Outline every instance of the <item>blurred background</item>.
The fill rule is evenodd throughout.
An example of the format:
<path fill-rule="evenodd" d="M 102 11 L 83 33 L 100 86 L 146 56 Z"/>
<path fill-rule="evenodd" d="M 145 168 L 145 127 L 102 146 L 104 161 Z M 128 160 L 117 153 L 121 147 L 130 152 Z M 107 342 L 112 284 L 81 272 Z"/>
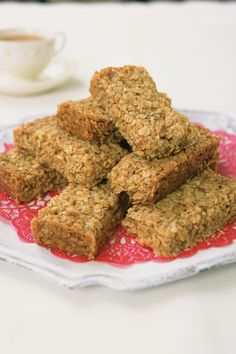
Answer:
<path fill-rule="evenodd" d="M 58 3 L 75 2 L 79 3 L 98 2 L 130 2 L 129 0 L 85 0 L 73 0 L 75 1 L 67 0 L 19 0 L 14 2 L 24 3 L 29 2 L 48 3 Z M 153 0 L 155 1 L 149 0 L 133 0 L 132 2 L 163 2 L 161 3 L 168 2 L 190 2 L 193 0 L 171 0 L 173 1 L 167 0 L 169 1 L 163 0 Z M 235 2 L 236 0 L 220 0 L 216 1 L 212 0 L 213 3 L 214 2 Z M 10 0 L 0 0 L 0 2 L 10 2 Z M 211 0 L 199 0 L 202 2 L 210 2 Z"/>
<path fill-rule="evenodd" d="M 236 40 L 235 1 L 159 1 L 95 0 L 82 0 L 78 1 L 58 0 L 13 1 L 0 0 L 0 29 L 16 27 L 44 30 L 49 33 L 62 32 L 66 37 L 66 45 L 58 59 L 60 65 L 56 67 L 53 59 L 50 74 L 54 78 L 47 81 L 51 89 L 40 90 L 33 95 L 17 96 L 4 95 L 6 88 L 13 93 L 18 86 L 7 82 L 3 88 L 3 79 L 0 74 L 0 109 L 3 119 L 10 119 L 12 123 L 27 115 L 39 115 L 45 112 L 54 112 L 58 103 L 70 99 L 78 99 L 87 97 L 90 78 L 96 69 L 108 66 L 121 66 L 125 64 L 143 65 L 149 70 L 160 90 L 167 92 L 173 101 L 173 105 L 178 108 L 198 109 L 223 112 L 236 116 L 235 100 L 236 80 L 236 55 L 235 46 Z M 64 67 L 69 60 L 75 64 L 75 69 L 70 80 L 62 85 L 55 73 L 58 69 L 64 75 Z"/>
<path fill-rule="evenodd" d="M 49 64 L 52 69 L 49 78 L 45 75 L 45 84 L 54 84 L 50 89 L 32 93 L 31 89 L 43 84 L 42 80 L 29 82 L 21 81 L 21 86 L 0 72 L 0 126 L 19 124 L 24 118 L 31 119 L 55 113 L 58 104 L 67 100 L 78 100 L 88 96 L 90 78 L 95 71 L 107 66 L 121 66 L 125 64 L 142 65 L 146 67 L 156 82 L 159 90 L 167 93 L 172 99 L 174 107 L 187 110 L 221 112 L 236 118 L 235 92 L 236 87 L 236 1 L 136 1 L 83 0 L 71 2 L 66 0 L 10 1 L 0 0 L 0 29 L 19 28 L 38 29 L 50 33 L 61 32 L 66 36 L 66 45 L 62 53 Z M 168 354 L 235 354 L 236 282 L 236 265 L 233 265 L 212 271 L 203 271 L 200 275 L 155 289 L 135 293 L 115 292 L 96 287 L 73 292 L 48 283 L 33 273 L 0 262 L 0 354 L 63 354 L 67 353 L 100 354 L 151 354 L 155 353 Z M 67 62 L 76 64 L 71 78 L 61 86 L 57 69 L 63 74 Z M 14 95 L 15 90 L 30 87 L 29 94 Z M 225 116 L 221 114 L 218 124 L 223 122 Z"/>

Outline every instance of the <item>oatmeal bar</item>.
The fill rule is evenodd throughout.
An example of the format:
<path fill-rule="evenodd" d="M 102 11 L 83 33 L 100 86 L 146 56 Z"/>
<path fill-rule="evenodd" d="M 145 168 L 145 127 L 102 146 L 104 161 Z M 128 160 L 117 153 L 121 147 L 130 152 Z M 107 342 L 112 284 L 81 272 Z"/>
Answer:
<path fill-rule="evenodd" d="M 131 146 L 136 154 L 149 159 L 168 157 L 181 151 L 186 145 L 192 126 L 187 117 L 173 110 L 169 99 L 161 93 L 157 92 L 156 85 L 145 68 L 133 66 L 126 66 L 119 68 L 106 68 L 94 74 L 91 80 L 90 89 L 91 94 L 110 115 L 121 134 L 128 142 Z"/>
<path fill-rule="evenodd" d="M 110 189 L 106 184 L 93 187 L 91 191 L 84 187 L 72 185 L 68 186 L 59 196 L 54 197 L 44 209 L 40 210 L 39 214 L 32 222 L 32 229 L 36 242 L 43 245 L 59 249 L 73 255 L 85 256 L 91 259 L 93 259 L 109 237 L 114 233 L 116 227 L 125 215 L 127 208 L 127 203 L 125 199 L 112 193 Z"/>
<path fill-rule="evenodd" d="M 153 249 L 155 255 L 160 256 L 170 257 L 178 255 L 183 250 L 196 244 L 200 241 L 204 240 L 213 235 L 220 230 L 230 222 L 236 221 L 236 180 L 224 177 L 209 169 L 204 171 L 190 181 L 183 185 L 176 191 L 170 194 L 165 198 L 153 205 L 135 205 L 129 210 L 126 218 L 123 223 L 124 227 L 137 238 L 140 243 Z"/>
<path fill-rule="evenodd" d="M 81 184 L 87 187 L 90 187 L 100 182 L 112 168 L 127 152 L 118 145 L 113 143 L 99 145 L 81 140 L 65 132 L 57 127 L 56 119 L 55 115 L 33 121 L 22 125 L 14 131 L 14 135 L 15 145 L 19 150 L 26 151 L 38 157 L 42 162 L 47 164 L 51 167 L 56 169 L 60 172 L 67 178 L 69 182 Z"/>
<path fill-rule="evenodd" d="M 168 158 L 149 160 L 143 158 L 134 153 L 129 154 L 121 159 L 119 163 L 113 168 L 109 175 L 109 179 L 114 193 L 126 192 L 133 203 L 154 203 L 176 189 L 190 178 L 201 172 L 204 168 L 212 166 L 217 159 L 218 153 L 219 138 L 211 134 L 207 129 L 195 127 L 196 137 L 192 143 L 183 151 L 173 156 Z"/>
<path fill-rule="evenodd" d="M 67 101 L 62 103 L 58 105 L 57 116 L 57 123 L 59 127 L 76 136 L 81 139 L 90 141 L 98 143 L 111 142 L 119 142 L 123 139 L 120 134 L 116 128 L 110 117 L 96 102 L 91 97 L 78 101 Z"/>
<path fill-rule="evenodd" d="M 5 192 L 13 199 L 20 203 L 30 202 L 32 200 L 36 197 L 41 196 L 50 191 L 55 191 L 60 190 L 67 185 L 67 181 L 60 173 L 55 170 L 45 166 L 42 166 L 37 160 L 26 154 L 19 153 L 12 149 L 10 152 L 0 153 L 0 190 Z"/>

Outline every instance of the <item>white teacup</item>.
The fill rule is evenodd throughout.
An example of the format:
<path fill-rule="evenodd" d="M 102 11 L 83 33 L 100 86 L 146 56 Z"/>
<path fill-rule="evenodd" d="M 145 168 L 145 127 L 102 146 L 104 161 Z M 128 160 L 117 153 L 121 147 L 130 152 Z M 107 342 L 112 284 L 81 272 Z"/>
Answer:
<path fill-rule="evenodd" d="M 54 56 L 61 52 L 65 44 L 65 37 L 61 32 L 53 35 L 48 34 L 42 31 L 38 31 L 22 29 L 10 29 L 8 30 L 0 30 L 0 70 L 14 76 L 26 79 L 34 79 L 44 70 Z"/>

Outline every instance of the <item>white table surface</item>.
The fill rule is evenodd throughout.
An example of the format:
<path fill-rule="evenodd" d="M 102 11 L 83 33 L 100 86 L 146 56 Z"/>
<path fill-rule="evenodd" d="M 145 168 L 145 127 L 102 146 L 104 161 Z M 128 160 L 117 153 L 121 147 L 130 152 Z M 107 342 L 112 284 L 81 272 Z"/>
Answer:
<path fill-rule="evenodd" d="M 176 107 L 183 108 L 219 111 L 236 117 L 235 93 L 236 89 L 236 3 L 221 4 L 213 3 L 190 3 L 185 4 L 121 5 L 117 4 L 91 5 L 81 4 L 41 5 L 0 3 L 0 28 L 24 26 L 65 32 L 68 39 L 65 55 L 79 61 L 77 79 L 63 87 L 43 95 L 23 98 L 0 95 L 0 125 L 15 123 L 23 116 L 55 111 L 56 104 L 64 100 L 87 96 L 89 78 L 93 71 L 107 65 L 140 64 L 146 66 L 155 78 L 160 89 L 169 93 Z M 66 290 L 39 278 L 35 274 L 1 262 L 0 267 L 0 354 L 82 353 L 119 354 L 179 353 L 184 354 L 234 354 L 236 341 L 235 331 L 236 305 L 236 265 L 210 270 L 192 278 L 155 289 L 131 293 L 116 292 L 105 288 L 94 287 L 73 291 Z"/>

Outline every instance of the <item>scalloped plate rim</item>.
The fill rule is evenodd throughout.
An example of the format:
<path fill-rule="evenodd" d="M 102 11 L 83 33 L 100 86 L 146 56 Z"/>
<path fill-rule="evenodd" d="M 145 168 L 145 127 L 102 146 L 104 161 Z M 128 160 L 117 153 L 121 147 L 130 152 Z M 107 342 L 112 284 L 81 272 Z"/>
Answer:
<path fill-rule="evenodd" d="M 4 244 L 0 229 L 0 259 L 36 272 L 40 275 L 68 288 L 73 289 L 80 287 L 95 285 L 101 285 L 109 287 L 116 290 L 135 290 L 149 288 L 181 279 L 194 275 L 205 269 L 236 262 L 236 244 L 235 240 L 231 245 L 225 247 L 199 251 L 196 255 L 188 259 L 181 259 L 168 263 L 158 263 L 152 262 L 136 264 L 128 267 L 115 267 L 111 265 L 97 262 L 93 262 L 81 264 L 77 264 L 66 260 L 58 259 L 45 250 L 43 250 L 33 244 L 25 244 L 17 240 L 17 236 L 15 230 L 8 224 L 0 219 L 0 224 L 12 238 L 4 237 L 4 241 L 8 244 Z M 236 119 L 222 113 L 198 111 L 196 110 L 181 110 L 180 111 L 189 115 L 191 119 L 201 122 L 207 118 L 204 124 L 212 129 L 223 129 L 229 133 L 236 132 Z M 4 127 L 0 125 L 0 148 L 5 138 L 10 138 L 10 134 L 15 127 L 22 123 L 37 118 L 29 115 L 16 124 Z M 24 254 L 21 249 L 25 247 L 34 251 L 38 254 L 38 259 L 29 255 Z M 14 248 L 16 244 L 20 245 L 20 251 Z M 161 269 L 156 267 L 162 267 L 161 273 L 159 270 Z M 211 127 L 214 123 L 214 128 Z M 136 276 L 141 273 L 141 276 Z M 51 115 L 49 113 L 44 115 Z"/>

